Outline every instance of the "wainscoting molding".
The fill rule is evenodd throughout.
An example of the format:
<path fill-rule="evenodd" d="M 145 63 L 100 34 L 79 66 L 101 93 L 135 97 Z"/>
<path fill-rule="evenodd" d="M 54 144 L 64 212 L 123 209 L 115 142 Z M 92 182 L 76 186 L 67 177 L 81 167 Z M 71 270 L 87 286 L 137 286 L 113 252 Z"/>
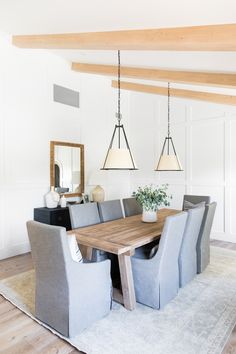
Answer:
<path fill-rule="evenodd" d="M 171 98 L 171 134 L 176 145 L 176 149 L 184 169 L 184 172 L 153 172 L 147 183 L 158 184 L 168 183 L 170 192 L 173 196 L 171 207 L 182 208 L 183 193 L 189 194 L 208 195 L 218 203 L 212 233 L 212 238 L 225 241 L 236 242 L 236 202 L 236 143 L 234 137 L 236 133 L 236 109 L 230 106 L 183 100 L 176 98 Z M 132 173 L 131 178 L 132 189 L 136 189 L 138 185 L 146 184 L 148 171 L 153 170 L 158 159 L 167 129 L 167 98 L 131 92 L 130 97 L 131 106 L 130 112 L 133 152 L 135 156 L 142 152 L 145 162 L 140 159 L 141 170 L 138 174 Z M 153 141 L 154 151 L 150 150 Z"/>

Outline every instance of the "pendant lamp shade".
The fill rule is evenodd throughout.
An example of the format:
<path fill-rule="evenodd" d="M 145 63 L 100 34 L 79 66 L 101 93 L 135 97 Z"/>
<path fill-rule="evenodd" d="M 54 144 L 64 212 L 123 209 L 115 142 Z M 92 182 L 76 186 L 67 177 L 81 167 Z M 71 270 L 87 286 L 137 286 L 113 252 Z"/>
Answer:
<path fill-rule="evenodd" d="M 103 170 L 136 170 L 137 168 L 131 152 L 127 137 L 125 131 L 123 124 L 121 124 L 121 120 L 122 116 L 120 112 L 120 51 L 118 51 L 118 111 L 116 115 L 118 122 L 115 126 L 109 147 L 106 156 L 102 169 Z"/>
<path fill-rule="evenodd" d="M 176 155 L 165 154 L 161 155 L 157 166 L 156 171 L 182 171 L 182 167 L 178 158 L 177 155 Z"/>
<path fill-rule="evenodd" d="M 172 138 L 170 135 L 170 86 L 168 82 L 168 133 L 163 145 L 161 154 L 156 168 L 155 171 L 183 171 L 181 164 L 178 158 Z"/>
<path fill-rule="evenodd" d="M 122 148 L 112 148 L 110 149 L 109 149 L 105 164 L 104 169 L 133 169 L 135 168 L 132 168 L 136 166 L 132 156 L 130 150 Z"/>

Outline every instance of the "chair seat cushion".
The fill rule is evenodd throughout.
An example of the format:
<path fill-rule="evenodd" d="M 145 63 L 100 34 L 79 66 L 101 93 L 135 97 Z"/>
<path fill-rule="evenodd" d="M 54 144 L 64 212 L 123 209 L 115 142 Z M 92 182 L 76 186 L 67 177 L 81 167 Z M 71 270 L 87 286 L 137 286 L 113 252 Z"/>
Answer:
<path fill-rule="evenodd" d="M 72 235 L 68 235 L 68 239 L 69 247 L 72 259 L 77 262 L 83 262 L 83 258 L 77 243 L 76 238 L 74 234 L 70 234 Z"/>
<path fill-rule="evenodd" d="M 204 201 L 196 204 L 190 202 L 186 200 L 184 200 L 184 203 L 183 210 L 186 211 L 190 209 L 198 208 L 201 207 L 205 206 L 206 203 Z"/>

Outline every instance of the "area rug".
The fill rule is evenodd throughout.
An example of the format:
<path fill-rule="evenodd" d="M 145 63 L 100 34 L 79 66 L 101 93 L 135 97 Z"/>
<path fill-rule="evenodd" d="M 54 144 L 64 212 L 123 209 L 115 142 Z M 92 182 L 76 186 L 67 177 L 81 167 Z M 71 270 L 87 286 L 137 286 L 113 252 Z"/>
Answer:
<path fill-rule="evenodd" d="M 180 291 L 176 298 L 161 311 L 154 310 L 145 306 L 138 304 L 134 311 L 128 311 L 122 306 L 114 302 L 112 310 L 109 316 L 97 322 L 78 336 L 69 340 L 64 338 L 77 348 L 89 354 L 212 354 L 220 354 L 236 322 L 236 252 L 216 247 L 211 247 L 211 263 L 206 270 Z M 34 319 L 34 271 L 30 271 L 0 281 L 0 293 L 23 311 Z"/>

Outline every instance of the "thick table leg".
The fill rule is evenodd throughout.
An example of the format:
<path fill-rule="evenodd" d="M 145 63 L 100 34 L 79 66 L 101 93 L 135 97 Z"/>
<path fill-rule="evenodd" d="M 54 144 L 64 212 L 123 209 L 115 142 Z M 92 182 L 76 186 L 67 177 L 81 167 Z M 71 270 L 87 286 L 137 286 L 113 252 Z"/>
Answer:
<path fill-rule="evenodd" d="M 136 302 L 134 287 L 132 270 L 131 265 L 131 260 L 129 255 L 121 254 L 119 256 L 118 254 L 119 265 L 121 280 L 122 291 L 123 295 L 123 299 L 125 308 L 129 310 L 133 310 L 135 308 Z"/>
<path fill-rule="evenodd" d="M 91 262 L 92 258 L 93 248 L 92 247 L 88 247 L 87 245 L 86 255 L 86 259 L 90 260 Z"/>

